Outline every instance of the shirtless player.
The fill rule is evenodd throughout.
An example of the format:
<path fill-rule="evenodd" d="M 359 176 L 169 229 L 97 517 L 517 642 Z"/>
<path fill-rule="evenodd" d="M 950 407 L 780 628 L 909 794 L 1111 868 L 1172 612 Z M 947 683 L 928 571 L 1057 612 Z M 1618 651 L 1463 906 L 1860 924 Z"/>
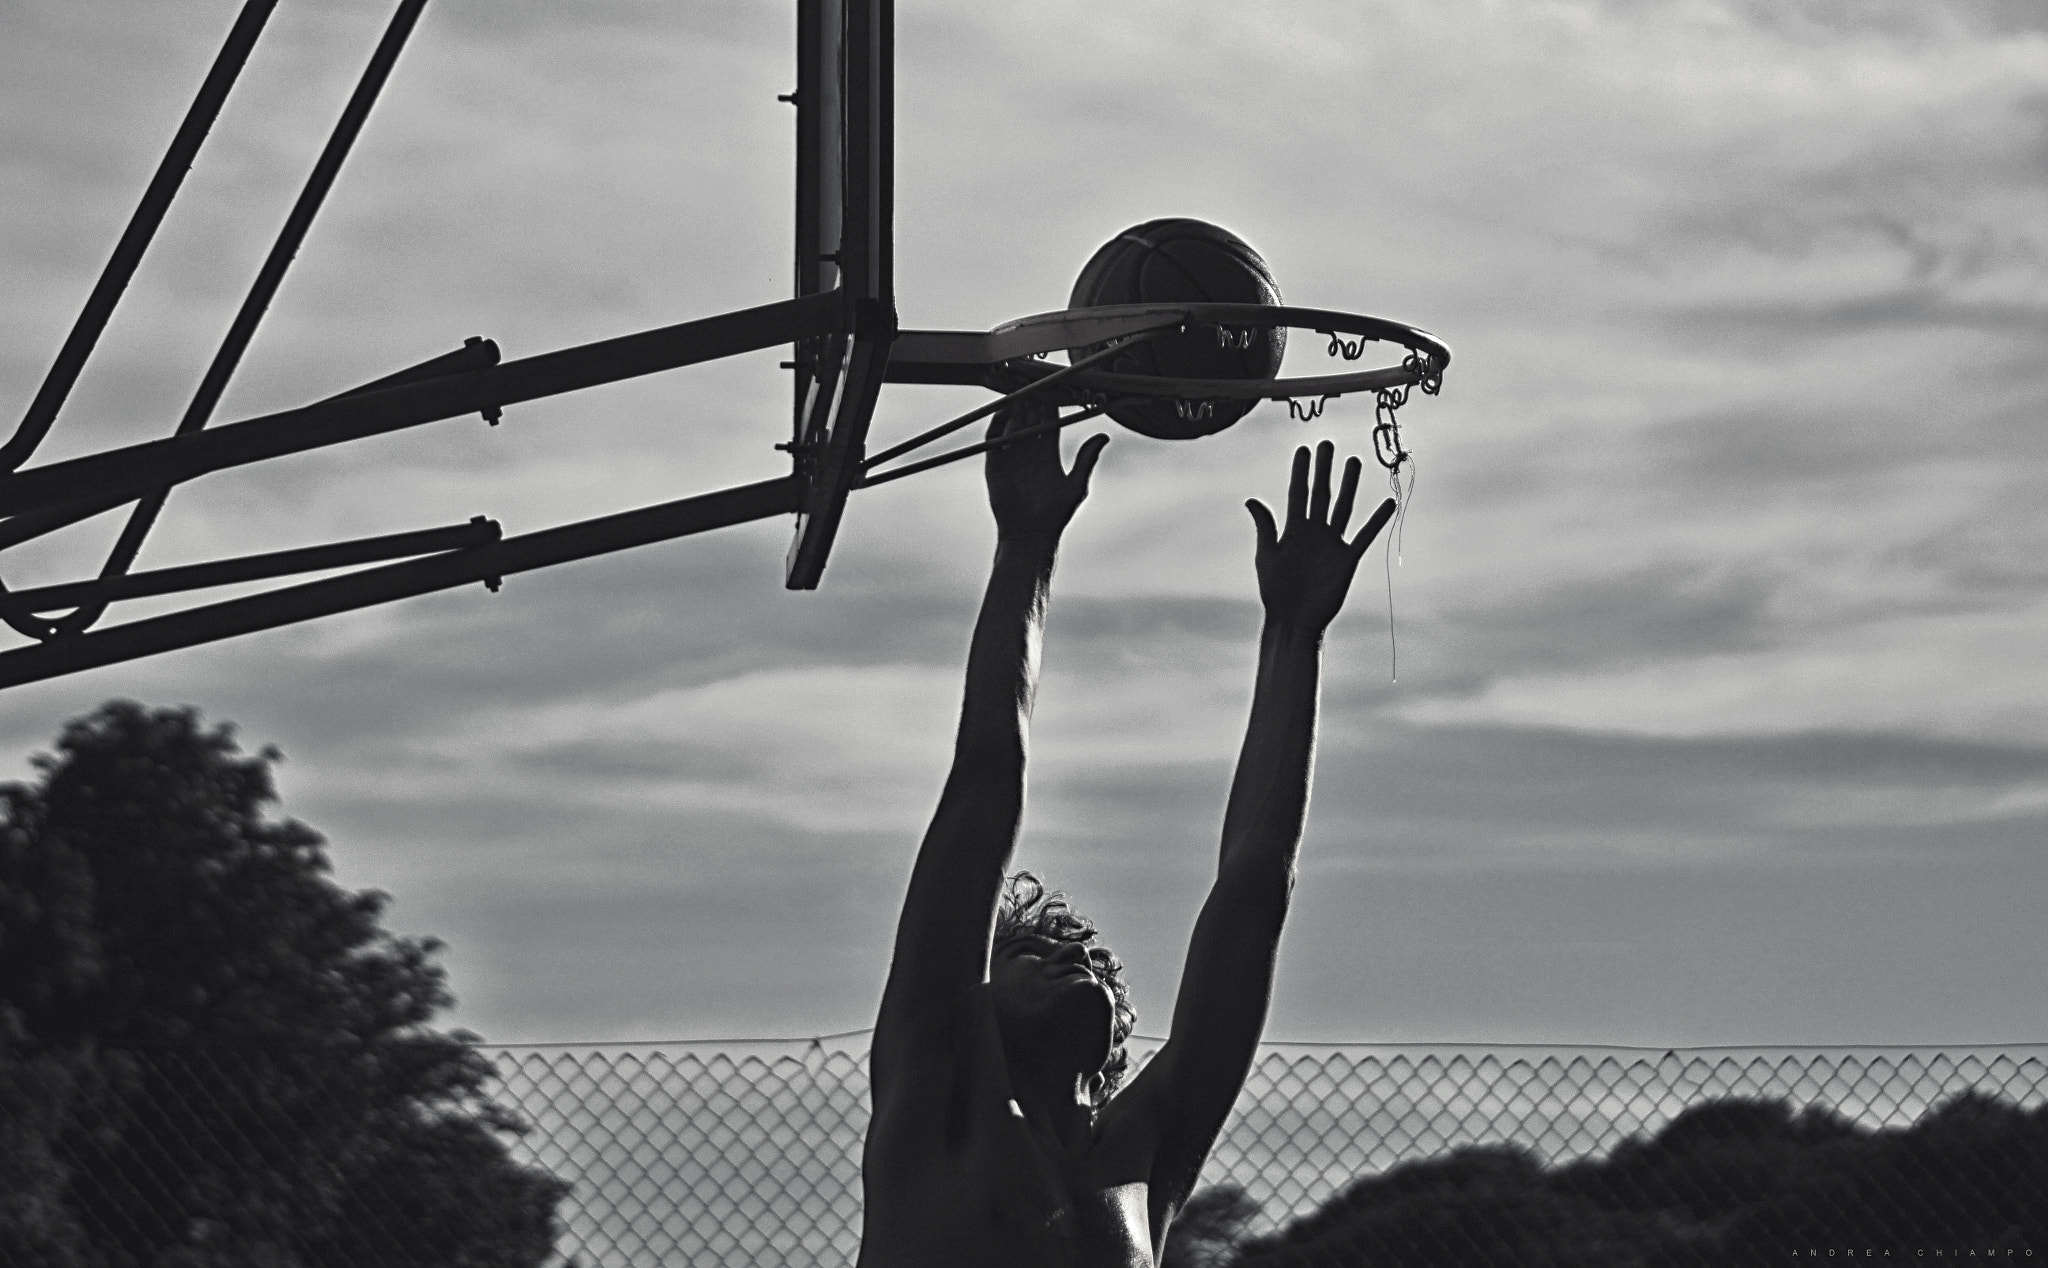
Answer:
<path fill-rule="evenodd" d="M 1308 795 L 1322 635 L 1340 608 L 1358 562 L 1394 505 L 1390 499 L 1351 543 L 1344 540 L 1361 466 L 1350 458 L 1332 504 L 1331 444 L 1295 453 L 1284 526 L 1259 502 L 1248 503 L 1257 533 L 1256 570 L 1265 613 L 1252 713 L 1225 814 L 1219 872 L 1193 931 L 1167 1044 L 1113 1099 L 1131 1019 L 1110 979 L 1118 966 L 1075 917 L 1040 922 L 990 945 L 1022 811 L 1028 720 L 1035 692 L 1045 605 L 1060 535 L 1082 501 L 1106 435 L 1082 444 L 1071 472 L 1063 470 L 1055 431 L 989 453 L 986 484 L 999 535 L 993 570 L 972 638 L 954 762 L 913 868 L 872 1044 L 873 1114 L 864 1154 L 865 1226 L 859 1268 L 1151 1267 L 1244 1081 L 1262 1030 Z M 1046 417 L 1022 408 L 997 417 L 991 436 Z"/>

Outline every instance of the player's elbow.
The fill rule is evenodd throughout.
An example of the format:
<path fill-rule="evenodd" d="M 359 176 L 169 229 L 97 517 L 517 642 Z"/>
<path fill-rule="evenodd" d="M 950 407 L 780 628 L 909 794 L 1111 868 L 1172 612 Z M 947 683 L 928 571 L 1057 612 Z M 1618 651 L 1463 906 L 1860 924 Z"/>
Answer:
<path fill-rule="evenodd" d="M 1290 904 L 1296 871 L 1292 855 L 1262 857 L 1251 851 L 1227 856 L 1219 870 L 1213 893 L 1217 897 L 1245 914 L 1269 917 L 1276 921 L 1283 918 Z"/>
<path fill-rule="evenodd" d="M 1261 878 L 1269 883 L 1280 883 L 1291 887 L 1300 841 L 1299 825 L 1277 828 L 1269 824 L 1254 822 L 1225 832 L 1221 844 L 1219 871 L 1242 875 L 1250 884 Z"/>
<path fill-rule="evenodd" d="M 953 778 L 970 780 L 1021 779 L 1027 751 L 1022 728 L 1014 725 L 1004 726 L 963 725 L 954 742 L 952 768 Z"/>

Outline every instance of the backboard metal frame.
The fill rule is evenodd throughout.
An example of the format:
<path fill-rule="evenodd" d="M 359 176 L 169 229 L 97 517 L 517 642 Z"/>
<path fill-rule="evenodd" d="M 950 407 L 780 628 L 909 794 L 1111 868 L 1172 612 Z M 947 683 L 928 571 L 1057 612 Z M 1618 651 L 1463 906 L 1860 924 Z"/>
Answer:
<path fill-rule="evenodd" d="M 1433 337 L 1397 323 L 1303 310 L 1232 314 L 1146 308 L 1042 315 L 989 332 L 898 331 L 893 275 L 893 0 L 797 0 L 796 115 L 794 294 L 790 299 L 506 362 L 486 338 L 299 408 L 215 426 L 196 405 L 168 437 L 23 468 L 44 438 L 277 0 L 244 0 L 240 16 L 41 388 L 0 454 L 0 552 L 129 504 L 140 513 L 99 578 L 12 592 L 0 583 L 0 620 L 35 643 L 0 652 L 0 688 L 477 582 L 496 590 L 502 576 L 788 513 L 797 527 L 785 564 L 788 589 L 817 588 L 852 490 L 956 459 L 984 446 L 876 474 L 866 470 L 1000 407 L 1000 401 L 885 450 L 875 461 L 865 456 L 869 426 L 884 382 L 975 384 L 1072 403 L 1112 390 L 1184 396 L 1164 381 L 1119 382 L 1087 362 L 1060 369 L 1033 359 L 1046 351 L 1156 335 L 1166 324 L 1299 317 L 1360 336 L 1348 359 L 1372 339 L 1406 343 L 1415 356 L 1377 376 L 1432 386 L 1449 354 Z M 792 420 L 789 475 L 507 538 L 491 520 L 129 573 L 155 505 L 174 487 L 217 471 L 469 414 L 495 423 L 509 405 L 787 344 L 793 348 Z M 398 0 L 391 25 L 256 285 L 208 374 L 217 399 L 400 49 L 424 0 Z M 92 628 L 110 603 L 374 563 L 378 566 L 103 628 Z M 1267 382 L 1268 392 L 1303 382 L 1357 391 L 1332 379 Z M 1103 407 L 1098 403 L 1055 424 L 1063 427 Z"/>
<path fill-rule="evenodd" d="M 818 586 L 848 498 L 857 481 L 867 436 L 896 332 L 893 269 L 893 8 L 886 0 L 798 0 L 798 50 L 795 268 L 797 297 L 837 293 L 851 310 L 852 328 L 796 342 L 794 420 L 790 448 L 803 499 L 786 564 L 785 586 L 794 590 Z"/>

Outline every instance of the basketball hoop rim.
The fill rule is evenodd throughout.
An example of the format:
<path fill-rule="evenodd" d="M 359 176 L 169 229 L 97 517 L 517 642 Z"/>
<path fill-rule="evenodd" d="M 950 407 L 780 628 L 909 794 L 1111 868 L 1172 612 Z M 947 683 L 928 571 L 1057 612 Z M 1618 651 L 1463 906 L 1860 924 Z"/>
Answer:
<path fill-rule="evenodd" d="M 1448 346 L 1429 332 L 1396 320 L 1331 310 L 1280 305 L 1189 302 L 1076 308 L 1027 316 L 997 327 L 987 335 L 991 360 L 1033 377 L 1069 369 L 1036 358 L 1052 352 L 1067 352 L 1182 325 L 1264 329 L 1279 326 L 1396 344 L 1408 350 L 1420 364 L 1401 364 L 1334 375 L 1255 379 L 1192 379 L 1086 369 L 1065 373 L 1063 387 L 1124 397 L 1145 397 L 1260 400 L 1334 396 L 1408 386 L 1439 377 L 1452 358 Z"/>

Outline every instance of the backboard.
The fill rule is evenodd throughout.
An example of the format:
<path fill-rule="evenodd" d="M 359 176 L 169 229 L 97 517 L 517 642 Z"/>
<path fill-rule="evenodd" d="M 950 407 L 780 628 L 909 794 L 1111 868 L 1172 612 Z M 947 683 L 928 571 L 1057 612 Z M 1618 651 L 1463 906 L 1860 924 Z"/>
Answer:
<path fill-rule="evenodd" d="M 803 499 L 785 569 L 788 589 L 817 587 L 848 495 L 857 482 L 866 439 L 895 333 L 892 224 L 893 18 L 889 0 L 798 0 L 794 289 L 797 297 L 838 293 L 852 319 L 844 329 L 795 344 L 792 453 Z"/>

